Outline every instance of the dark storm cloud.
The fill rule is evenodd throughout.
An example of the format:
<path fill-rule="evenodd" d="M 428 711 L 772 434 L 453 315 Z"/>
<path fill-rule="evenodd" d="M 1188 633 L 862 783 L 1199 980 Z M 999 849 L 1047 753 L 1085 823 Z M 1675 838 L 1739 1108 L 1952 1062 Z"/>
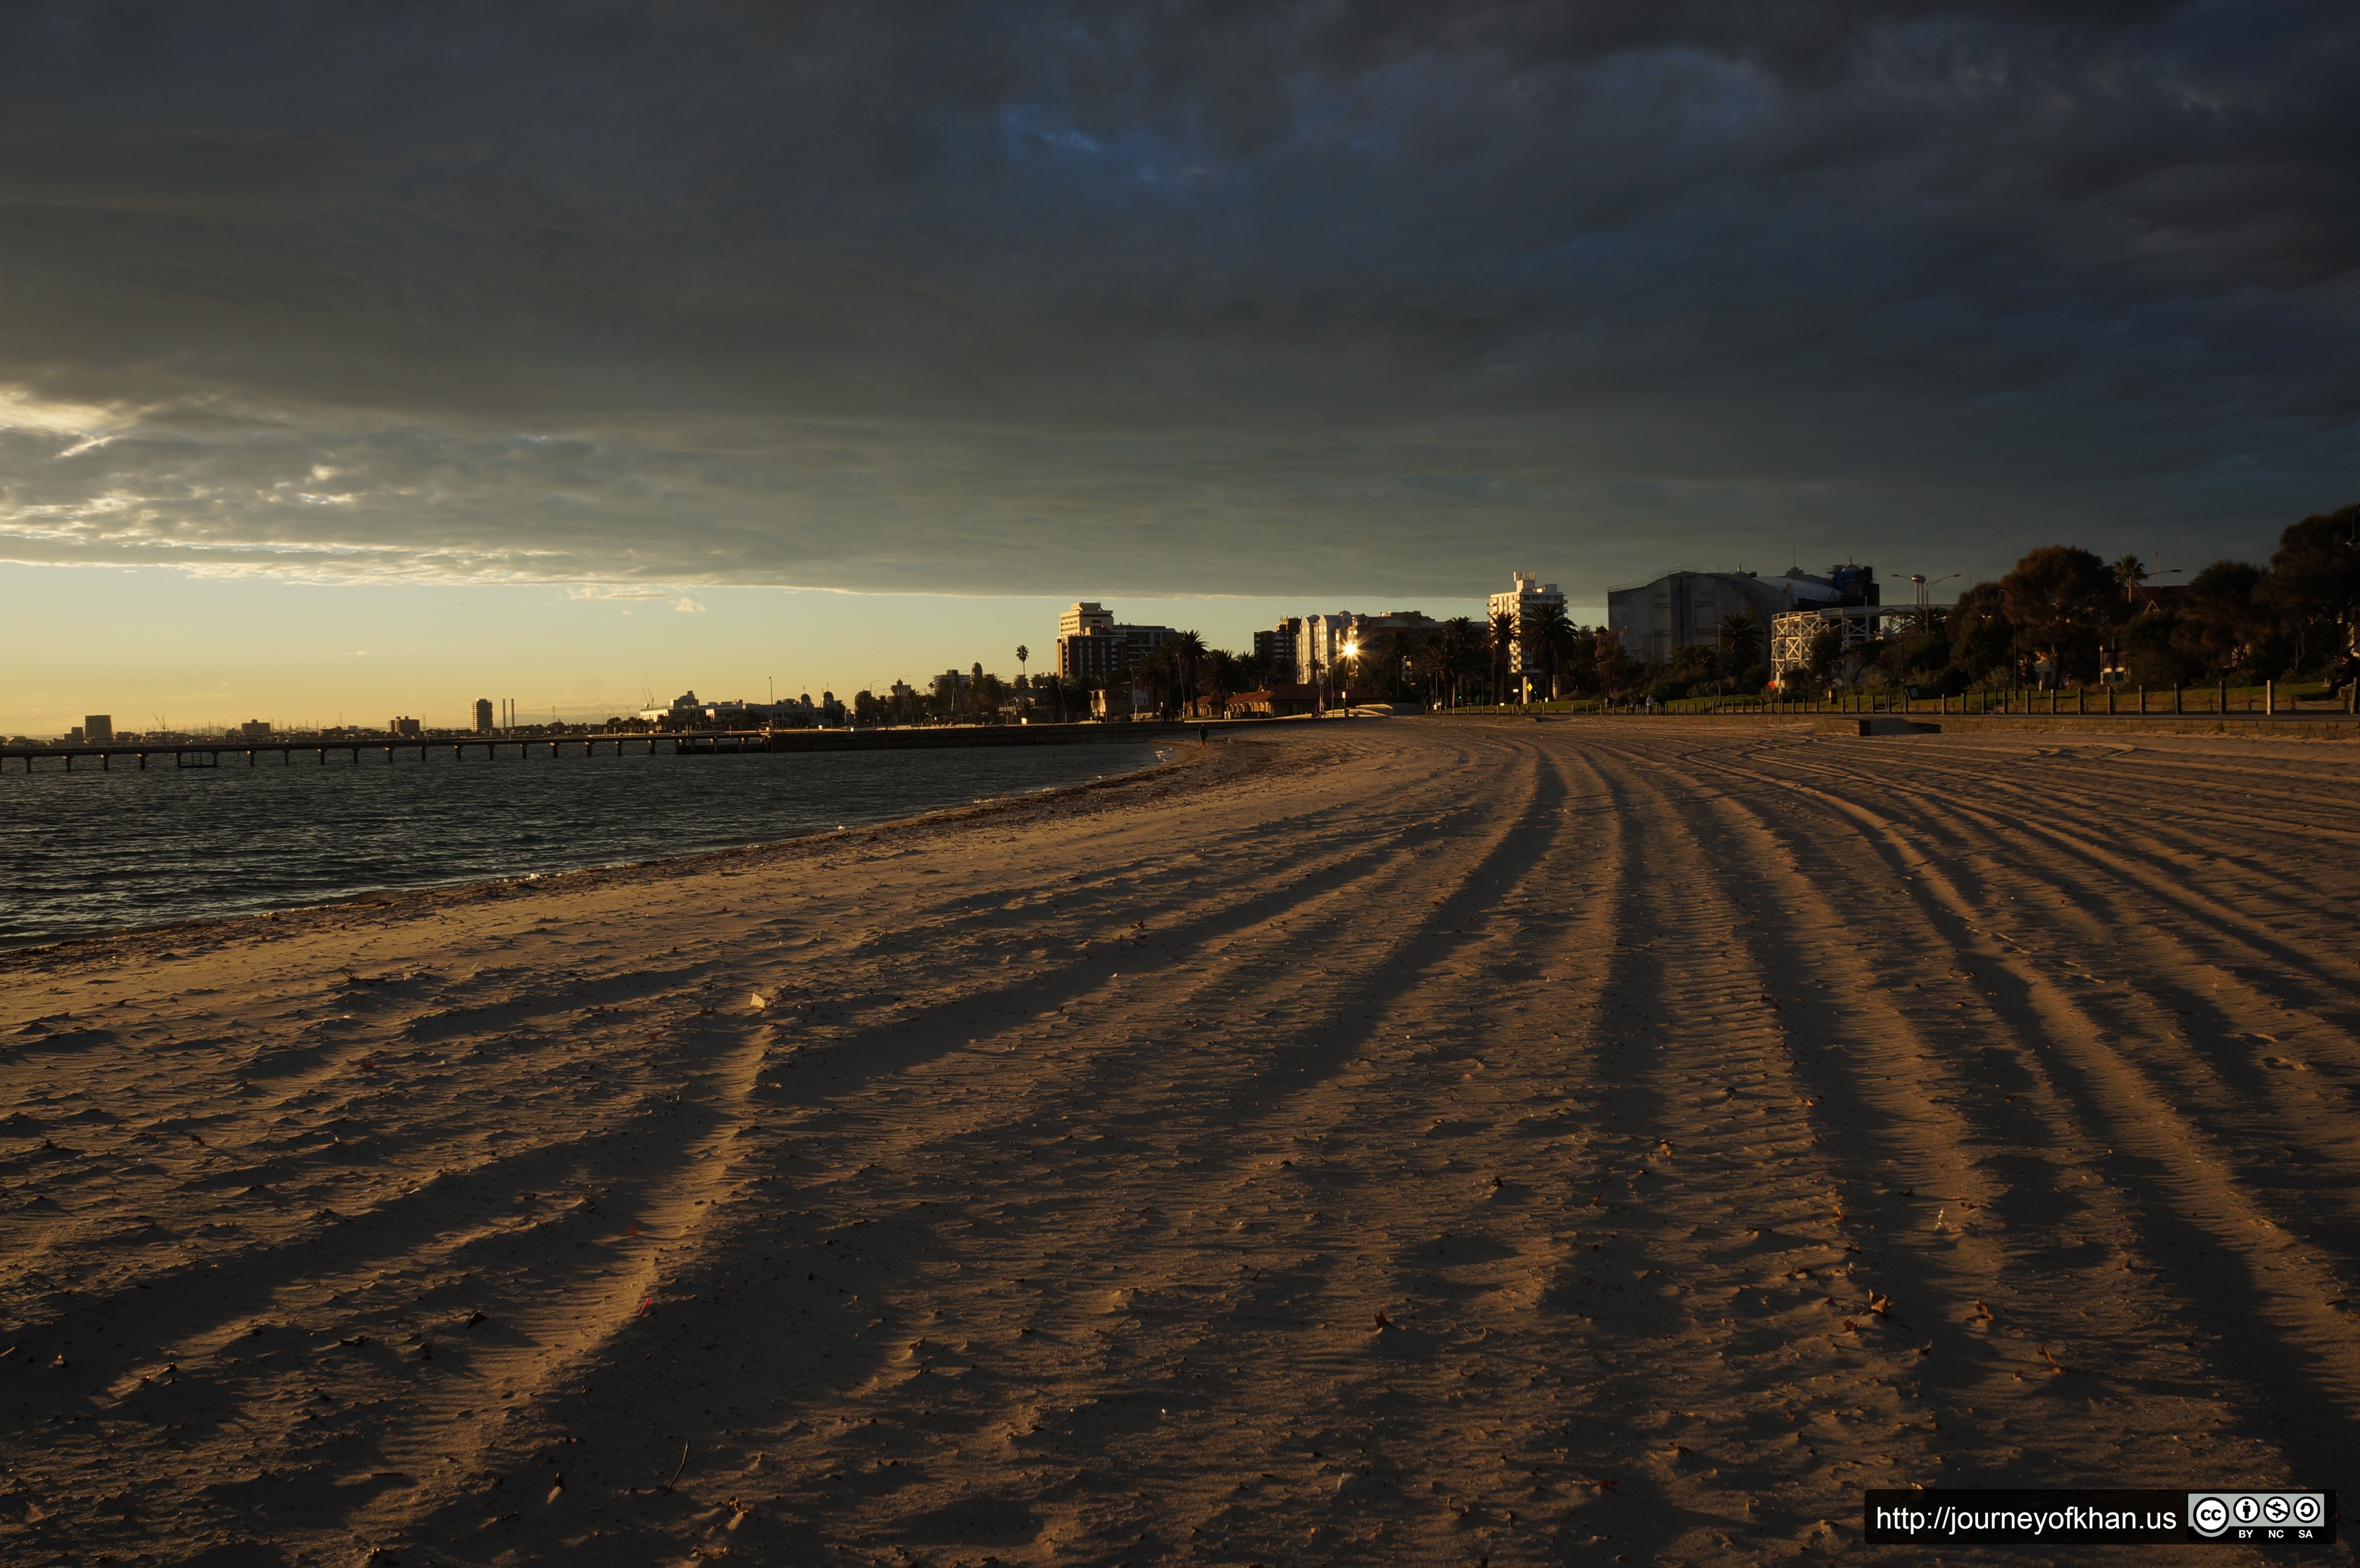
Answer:
<path fill-rule="evenodd" d="M 197 569 L 419 576 L 634 577 L 956 589 L 1474 593 L 1513 562 L 1589 585 L 1671 564 L 1837 550 L 1975 571 L 2049 538 L 2147 550 L 2255 548 L 2286 520 L 2360 493 L 2360 27 L 2348 5 L 2116 4 L 890 6 L 13 7 L 0 25 L 0 541 L 18 560 L 170 560 Z"/>

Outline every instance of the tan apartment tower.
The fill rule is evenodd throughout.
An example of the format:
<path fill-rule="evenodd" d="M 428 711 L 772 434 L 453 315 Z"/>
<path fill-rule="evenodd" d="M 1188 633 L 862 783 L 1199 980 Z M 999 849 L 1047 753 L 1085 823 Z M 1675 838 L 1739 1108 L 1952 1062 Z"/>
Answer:
<path fill-rule="evenodd" d="M 1116 633 L 1111 614 L 1096 602 L 1076 602 L 1060 615 L 1056 665 L 1060 681 L 1074 682 L 1103 682 L 1117 680 L 1126 673 L 1126 640 Z"/>

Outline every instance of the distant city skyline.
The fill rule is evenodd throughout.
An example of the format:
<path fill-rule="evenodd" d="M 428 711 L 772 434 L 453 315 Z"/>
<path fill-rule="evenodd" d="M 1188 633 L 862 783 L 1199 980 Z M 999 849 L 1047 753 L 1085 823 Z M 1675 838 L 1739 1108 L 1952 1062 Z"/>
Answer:
<path fill-rule="evenodd" d="M 25 584 L 60 577 L 0 563 L 0 600 L 16 605 L 0 632 L 8 677 L 0 690 L 0 732 L 60 735 L 91 713 L 110 713 L 119 729 L 234 725 L 258 717 L 280 725 L 382 724 L 390 713 L 413 713 L 430 727 L 471 728 L 477 698 L 515 699 L 519 723 L 606 719 L 694 690 L 705 700 L 764 700 L 775 677 L 779 697 L 886 689 L 896 679 L 921 684 L 946 667 L 1017 674 L 1016 647 L 1029 647 L 1031 674 L 1053 671 L 1058 616 L 1076 598 L 861 594 L 727 587 L 697 590 L 694 613 L 678 610 L 679 593 L 632 599 L 541 584 L 311 586 L 248 579 L 188 583 L 164 572 L 79 571 L 36 595 Z M 1438 619 L 1483 614 L 1482 600 L 1341 604 L 1286 597 L 1104 598 L 1124 619 L 1198 630 L 1211 645 L 1250 652 L 1253 635 L 1285 615 L 1418 607 Z M 321 650 L 290 662 L 283 650 L 292 642 Z"/>
<path fill-rule="evenodd" d="M 2360 31 L 2325 0 L 2214 5 L 901 5 L 841 8 L 442 9 L 173 7 L 0 11 L 0 555 L 9 603 L 0 724 L 49 725 L 100 707 L 298 714 L 464 702 L 485 687 L 579 714 L 678 686 L 862 685 L 1052 642 L 1038 607 L 1089 598 L 1237 647 L 1278 613 L 1480 607 L 1509 570 L 1535 571 L 1594 622 L 1609 588 L 1677 571 L 1872 561 L 1885 575 L 1996 579 L 2028 548 L 2063 543 L 2191 572 L 2222 556 L 2263 560 L 2288 524 L 2360 499 L 2360 179 L 2350 126 Z"/>

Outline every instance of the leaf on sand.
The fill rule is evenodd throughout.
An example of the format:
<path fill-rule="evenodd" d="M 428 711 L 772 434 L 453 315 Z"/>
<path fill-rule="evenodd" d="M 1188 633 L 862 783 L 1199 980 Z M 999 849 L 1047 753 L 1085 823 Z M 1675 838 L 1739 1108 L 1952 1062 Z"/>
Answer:
<path fill-rule="evenodd" d="M 1395 1327 L 1382 1312 L 1379 1311 L 1374 1313 L 1374 1331 L 1381 1333 Z"/>

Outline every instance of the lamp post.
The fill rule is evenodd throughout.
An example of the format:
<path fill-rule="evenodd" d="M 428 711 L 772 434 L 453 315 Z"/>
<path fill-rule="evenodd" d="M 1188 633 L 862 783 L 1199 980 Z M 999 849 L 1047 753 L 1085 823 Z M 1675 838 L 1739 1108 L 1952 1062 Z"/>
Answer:
<path fill-rule="evenodd" d="M 1343 678 L 1346 683 L 1343 692 L 1347 713 L 1350 712 L 1351 686 L 1357 680 L 1357 662 L 1359 655 L 1359 645 L 1356 639 L 1347 641 L 1342 650 L 1343 658 L 1349 662 L 1349 669 L 1343 672 Z"/>

